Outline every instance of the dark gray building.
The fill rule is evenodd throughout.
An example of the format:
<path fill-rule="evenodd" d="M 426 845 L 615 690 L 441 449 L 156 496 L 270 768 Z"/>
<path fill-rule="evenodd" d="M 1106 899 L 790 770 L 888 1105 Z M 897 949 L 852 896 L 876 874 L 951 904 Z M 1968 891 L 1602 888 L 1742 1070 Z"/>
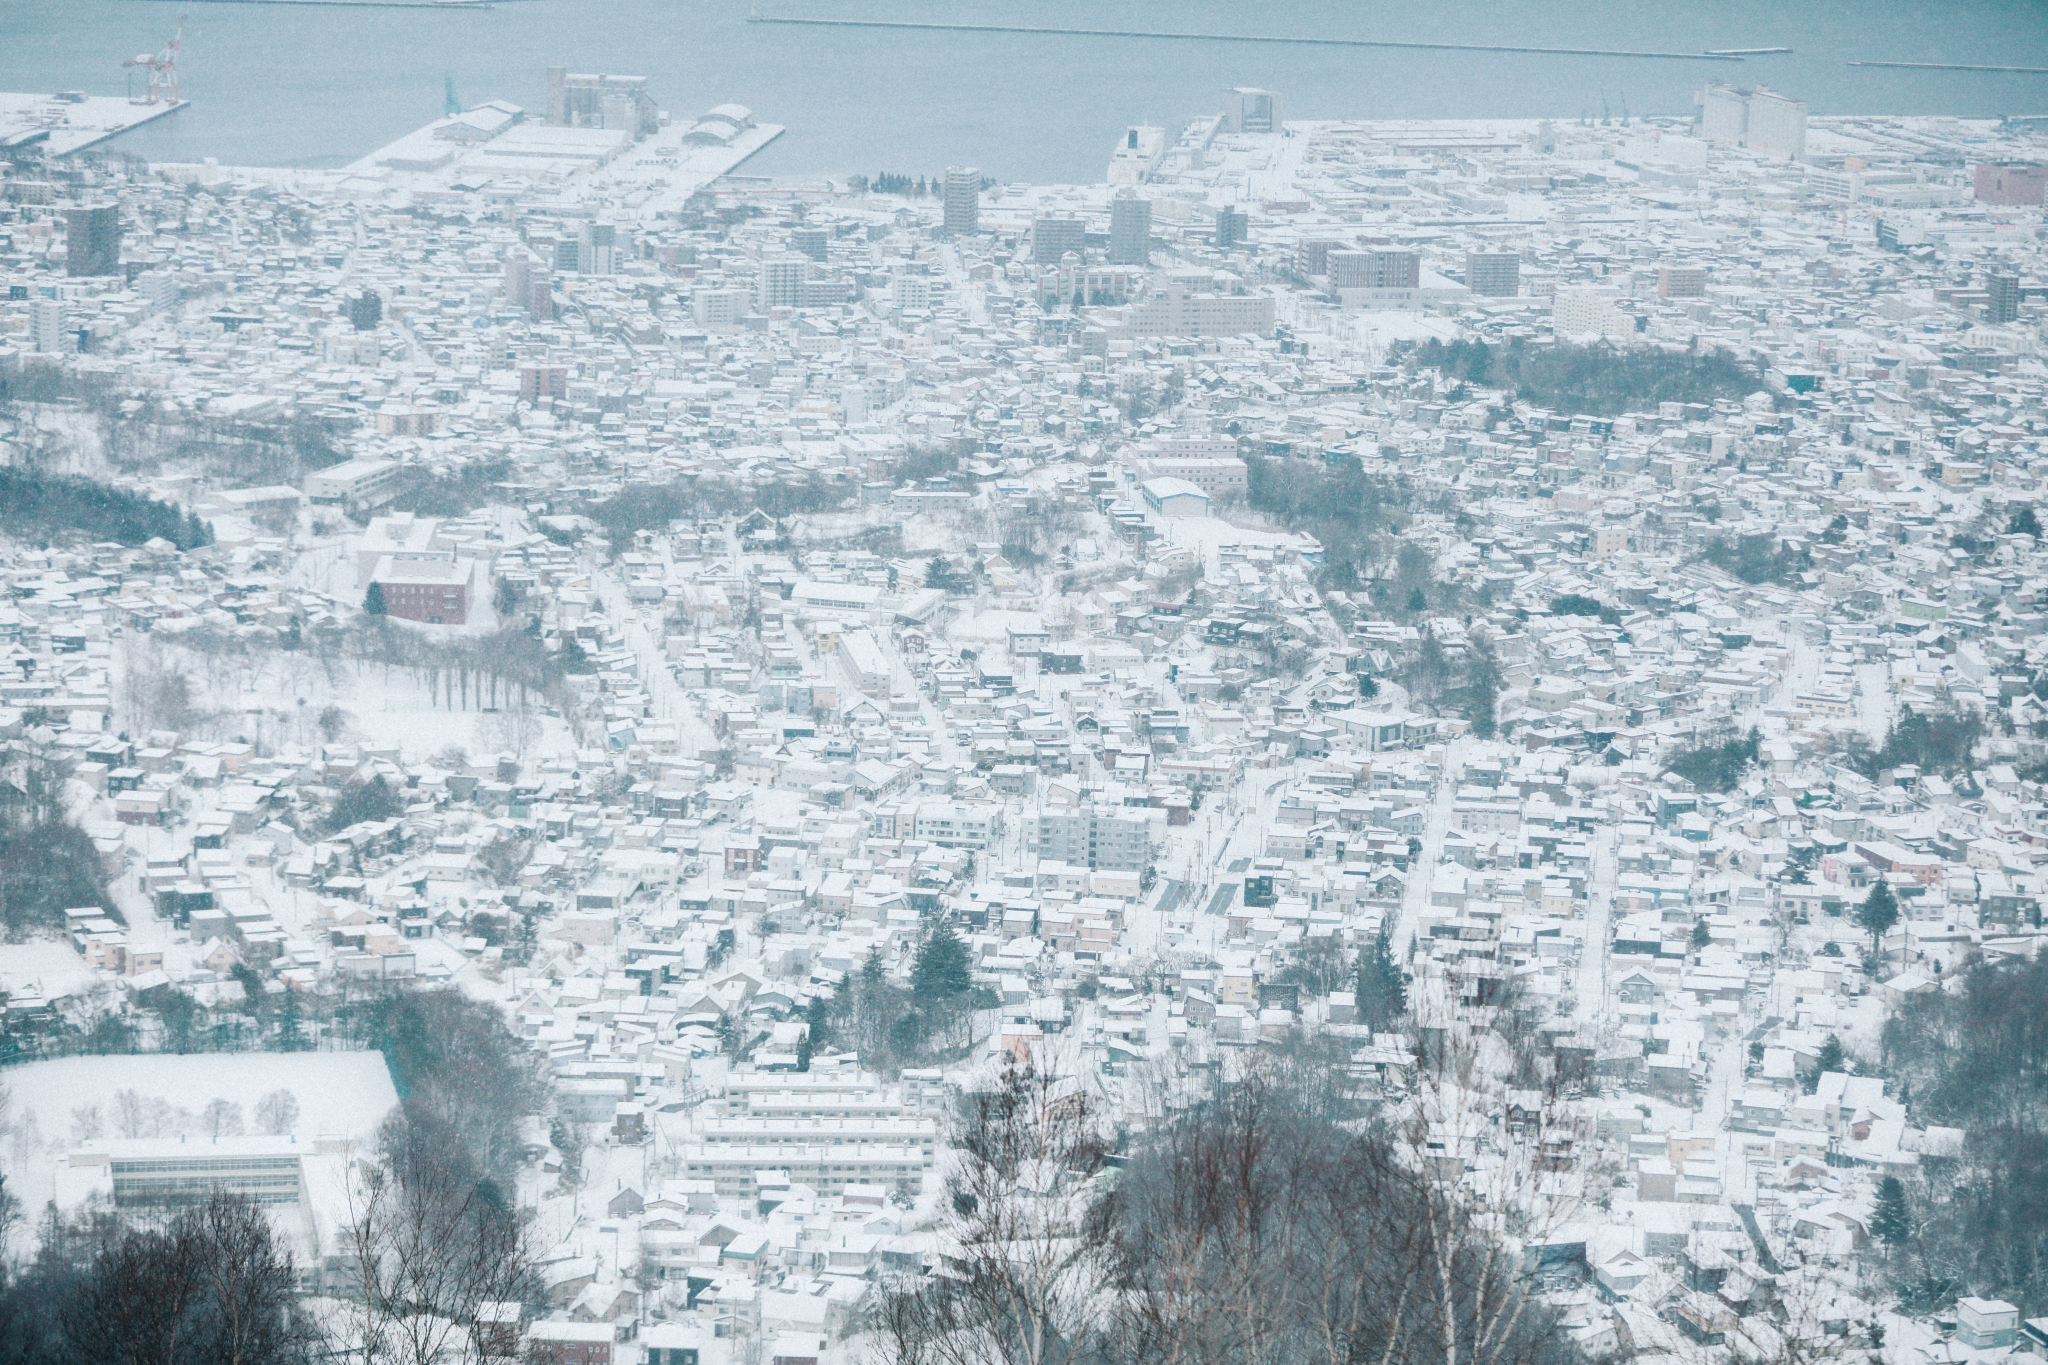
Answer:
<path fill-rule="evenodd" d="M 1111 207 L 1108 260 L 1113 265 L 1147 265 L 1149 261 L 1151 224 L 1151 206 L 1150 201 L 1132 196 L 1113 199 Z"/>

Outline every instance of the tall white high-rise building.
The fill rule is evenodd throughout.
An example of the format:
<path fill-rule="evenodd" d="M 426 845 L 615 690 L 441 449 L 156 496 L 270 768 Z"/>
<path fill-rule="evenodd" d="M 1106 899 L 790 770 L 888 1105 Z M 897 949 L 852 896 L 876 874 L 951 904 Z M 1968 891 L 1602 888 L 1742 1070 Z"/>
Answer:
<path fill-rule="evenodd" d="M 31 335 L 34 348 L 37 352 L 54 353 L 68 349 L 63 334 L 64 312 L 62 304 L 55 299 L 35 299 L 30 306 Z"/>
<path fill-rule="evenodd" d="M 694 293 L 692 299 L 694 321 L 708 332 L 728 332 L 740 327 L 753 302 L 752 295 L 746 290 L 735 288 L 701 289 Z"/>
<path fill-rule="evenodd" d="M 898 274 L 891 281 L 891 300 L 897 311 L 923 311 L 930 306 L 930 278 L 922 275 Z"/>
<path fill-rule="evenodd" d="M 764 259 L 760 265 L 758 280 L 759 307 L 764 311 L 777 307 L 802 307 L 804 303 L 804 283 L 808 279 L 811 263 L 807 257 L 793 256 Z"/>
<path fill-rule="evenodd" d="M 945 174 L 943 196 L 944 214 L 943 225 L 948 234 L 972 234 L 979 230 L 978 212 L 982 173 L 976 167 L 948 167 Z"/>

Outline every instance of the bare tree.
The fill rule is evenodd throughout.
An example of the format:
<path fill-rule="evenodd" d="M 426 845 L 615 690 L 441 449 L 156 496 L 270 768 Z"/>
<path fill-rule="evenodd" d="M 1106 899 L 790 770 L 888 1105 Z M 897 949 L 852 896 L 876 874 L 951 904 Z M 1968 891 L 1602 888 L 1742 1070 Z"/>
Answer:
<path fill-rule="evenodd" d="M 1110 1263 L 1102 1178 L 1109 1149 L 1092 1097 L 1078 1081 L 1041 1075 L 1030 1065 L 1007 1064 L 994 1088 L 971 1098 L 958 1135 L 958 1166 L 948 1183 L 942 1264 L 933 1276 L 891 1285 L 879 1310 L 879 1339 L 889 1359 L 921 1365 L 1059 1365 L 1087 1358 L 1099 1346 L 1110 1303 L 1103 1292 Z"/>
<path fill-rule="evenodd" d="M 299 1115 L 299 1105 L 294 1093 L 289 1088 L 281 1088 L 263 1095 L 256 1104 L 254 1116 L 259 1131 L 266 1135 L 282 1135 L 292 1131 Z"/>
<path fill-rule="evenodd" d="M 60 1315 L 68 1339 L 81 1357 L 141 1365 L 173 1365 L 182 1360 L 212 1365 L 295 1365 L 311 1359 L 315 1335 L 297 1310 L 297 1277 L 290 1253 L 277 1245 L 267 1216 L 258 1207 L 235 1195 L 220 1193 L 202 1205 L 179 1214 L 160 1230 L 130 1231 L 106 1245 Z"/>
<path fill-rule="evenodd" d="M 1557 1180 L 1570 1181 L 1536 1103 L 1525 1095 L 1490 1123 L 1456 1099 L 1491 1067 L 1465 1065 L 1462 1049 L 1451 1048 L 1442 1071 L 1407 1100 L 1357 1114 L 1338 1087 L 1302 1083 L 1310 1053 L 1258 1065 L 1166 1129 L 1136 1160 L 1117 1190 L 1118 1292 L 1112 1354 L 1131 1361 L 1197 1365 L 1307 1361 L 1322 1365 L 1506 1365 L 1568 1356 L 1551 1331 L 1524 1249 L 1546 1238 Z"/>
<path fill-rule="evenodd" d="M 367 1365 L 442 1365 L 483 1360 L 489 1335 L 476 1316 L 480 1304 L 531 1298 L 534 1274 L 526 1227 L 494 1181 L 478 1174 L 462 1147 L 438 1124 L 409 1117 L 397 1111 L 383 1129 L 384 1161 L 352 1179 L 350 1222 L 343 1236 L 350 1272 L 353 1321 L 348 1344 Z"/>
<path fill-rule="evenodd" d="M 241 1136 L 243 1132 L 243 1119 L 240 1105 L 232 1101 L 217 1097 L 207 1104 L 201 1115 L 201 1123 L 208 1135 L 217 1140 L 223 1137 Z"/>

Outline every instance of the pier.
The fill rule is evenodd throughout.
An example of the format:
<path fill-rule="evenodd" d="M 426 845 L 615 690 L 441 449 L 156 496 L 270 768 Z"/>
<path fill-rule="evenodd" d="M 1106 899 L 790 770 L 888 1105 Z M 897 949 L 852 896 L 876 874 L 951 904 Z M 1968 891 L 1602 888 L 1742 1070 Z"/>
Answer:
<path fill-rule="evenodd" d="M 185 108 L 191 101 L 153 104 L 133 103 L 125 96 L 81 96 L 75 93 L 49 94 L 25 92 L 0 92 L 0 147 L 40 145 L 51 158 L 69 155 Z"/>
<path fill-rule="evenodd" d="M 1188 32 L 897 21 L 750 16 L 751 23 L 950 32 L 1032 34 L 1078 37 L 1098 37 L 1387 49 L 1514 53 L 1554 56 L 1589 56 L 1638 59 L 1734 62 L 1745 60 L 1734 52 L 1678 52 L 1513 45 L 1199 33 Z"/>

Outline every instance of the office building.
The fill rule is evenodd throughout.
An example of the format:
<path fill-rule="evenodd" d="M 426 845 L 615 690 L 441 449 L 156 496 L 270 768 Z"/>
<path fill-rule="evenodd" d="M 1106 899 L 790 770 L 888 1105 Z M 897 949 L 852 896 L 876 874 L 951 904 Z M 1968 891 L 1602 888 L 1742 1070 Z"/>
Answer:
<path fill-rule="evenodd" d="M 897 310 L 904 312 L 924 311 L 930 307 L 931 279 L 925 276 L 912 274 L 898 274 L 892 278 L 890 286 L 891 302 Z"/>
<path fill-rule="evenodd" d="M 1695 95 L 1696 106 L 1701 110 L 1699 132 L 1706 141 L 1741 146 L 1771 156 L 1797 159 L 1803 155 L 1808 106 L 1761 85 L 1748 91 L 1720 82 L 1710 83 Z"/>
<path fill-rule="evenodd" d="M 576 247 L 576 271 L 581 274 L 606 275 L 618 273 L 620 265 L 621 242 L 617 227 L 607 223 L 586 223 L 579 226 Z"/>
<path fill-rule="evenodd" d="M 821 263 L 827 261 L 830 233 L 826 228 L 804 227 L 790 230 L 789 247 L 793 251 Z"/>
<path fill-rule="evenodd" d="M 1466 257 L 1466 285 L 1472 294 L 1489 297 L 1513 297 L 1519 294 L 1520 254 L 1513 252 L 1487 252 L 1469 251 Z"/>
<path fill-rule="evenodd" d="M 1271 292 L 1233 294 L 1197 291 L 1176 280 L 1147 297 L 1134 301 L 1111 330 L 1114 335 L 1125 337 L 1156 336 L 1272 336 L 1277 314 L 1277 300 Z"/>
<path fill-rule="evenodd" d="M 1136 809 L 1091 806 L 1078 809 L 1042 812 L 1028 829 L 1027 850 L 1040 857 L 1099 870 L 1141 871 L 1149 865 L 1153 820 Z"/>
<path fill-rule="evenodd" d="M 1273 92 L 1259 88 L 1239 87 L 1223 91 L 1221 111 L 1222 123 L 1218 131 L 1225 134 L 1260 134 L 1278 132 L 1281 128 L 1281 98 Z"/>
<path fill-rule="evenodd" d="M 1567 289 L 1557 291 L 1553 299 L 1552 333 L 1559 340 L 1594 334 L 1616 338 L 1632 336 L 1636 330 L 1634 317 L 1619 308 L 1620 291 L 1608 289 Z"/>
<path fill-rule="evenodd" d="M 64 309 L 61 303 L 52 299 L 34 299 L 30 305 L 30 317 L 32 341 L 35 352 L 54 353 L 74 349 L 74 345 L 68 343 L 64 330 Z"/>
<path fill-rule="evenodd" d="M 1329 273 L 1329 257 L 1333 251 L 1341 251 L 1346 248 L 1342 242 L 1326 239 L 1304 239 L 1297 243 L 1296 254 L 1296 270 L 1304 276 L 1323 276 Z"/>
<path fill-rule="evenodd" d="M 804 306 L 804 285 L 809 276 L 810 261 L 800 255 L 762 260 L 758 280 L 758 305 L 762 311 L 780 307 L 798 308 Z"/>
<path fill-rule="evenodd" d="M 1215 232 L 1215 244 L 1218 250 L 1225 250 L 1248 241 L 1249 229 L 1248 215 L 1234 208 L 1226 207 L 1218 211 Z"/>
<path fill-rule="evenodd" d="M 67 274 L 71 276 L 99 276 L 119 273 L 121 229 L 117 205 L 108 203 L 67 209 L 65 213 L 67 228 Z"/>
<path fill-rule="evenodd" d="M 1659 266 L 1657 274 L 1657 291 L 1659 299 L 1689 299 L 1706 297 L 1707 271 L 1703 266 Z"/>
<path fill-rule="evenodd" d="M 1987 319 L 1993 323 L 2008 323 L 2018 319 L 2021 289 L 2018 275 L 2008 272 L 1995 272 L 1987 275 L 1986 288 L 1988 294 Z"/>
<path fill-rule="evenodd" d="M 1976 165 L 1974 172 L 1974 198 L 1979 202 L 2002 206 L 2041 206 L 2048 193 L 2048 163 L 1986 162 Z"/>
<path fill-rule="evenodd" d="M 519 400 L 540 407 L 552 401 L 567 398 L 568 369 L 563 365 L 524 364 L 519 367 Z"/>
<path fill-rule="evenodd" d="M 1033 221 L 1033 262 L 1040 265 L 1057 265 L 1067 253 L 1082 254 L 1085 244 L 1085 226 L 1080 218 L 1070 215 L 1038 215 Z"/>
<path fill-rule="evenodd" d="M 1149 201 L 1132 196 L 1112 200 L 1108 260 L 1113 265 L 1145 265 L 1149 263 L 1151 226 L 1151 205 Z"/>
<path fill-rule="evenodd" d="M 366 288 L 348 298 L 346 305 L 348 320 L 356 331 L 373 331 L 381 320 L 383 309 L 381 295 L 373 289 Z"/>
<path fill-rule="evenodd" d="M 1355 251 L 1332 251 L 1327 255 L 1331 288 L 1414 289 L 1420 284 L 1420 254 L 1414 251 L 1391 249 L 1368 249 Z"/>
<path fill-rule="evenodd" d="M 144 272 L 134 280 L 137 291 L 152 310 L 160 311 L 173 305 L 179 299 L 180 289 L 175 273 L 167 269 L 157 269 Z"/>
<path fill-rule="evenodd" d="M 659 130 L 659 112 L 647 88 L 648 77 L 601 74 L 572 73 L 561 67 L 549 67 L 547 73 L 548 94 L 547 123 L 554 126 L 619 129 L 631 132 L 637 137 Z"/>
<path fill-rule="evenodd" d="M 708 332 L 726 332 L 738 329 L 753 307 L 753 296 L 749 291 L 737 288 L 699 289 L 691 297 L 694 322 Z"/>
<path fill-rule="evenodd" d="M 943 224 L 946 232 L 957 235 L 976 233 L 979 229 L 978 211 L 982 175 L 977 167 L 948 167 L 945 174 Z"/>
<path fill-rule="evenodd" d="M 525 313 L 532 322 L 552 321 L 554 315 L 551 274 L 546 264 L 522 250 L 515 250 L 505 261 L 503 269 L 503 285 L 507 306 Z"/>

